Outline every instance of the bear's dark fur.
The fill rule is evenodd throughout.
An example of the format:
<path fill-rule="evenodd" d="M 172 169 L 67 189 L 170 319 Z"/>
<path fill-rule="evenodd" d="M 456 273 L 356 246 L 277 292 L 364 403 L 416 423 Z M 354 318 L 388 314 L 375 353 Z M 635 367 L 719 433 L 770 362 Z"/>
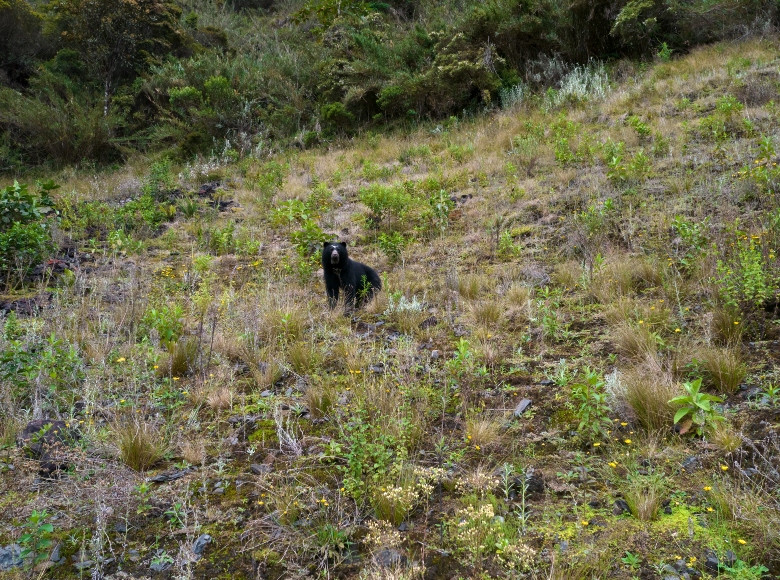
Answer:
<path fill-rule="evenodd" d="M 344 292 L 345 304 L 347 308 L 355 307 L 359 308 L 381 289 L 381 281 L 376 271 L 367 265 L 355 261 L 349 258 L 345 242 L 325 242 L 322 254 L 322 263 L 327 294 L 331 308 L 335 307 L 339 298 L 340 290 Z"/>

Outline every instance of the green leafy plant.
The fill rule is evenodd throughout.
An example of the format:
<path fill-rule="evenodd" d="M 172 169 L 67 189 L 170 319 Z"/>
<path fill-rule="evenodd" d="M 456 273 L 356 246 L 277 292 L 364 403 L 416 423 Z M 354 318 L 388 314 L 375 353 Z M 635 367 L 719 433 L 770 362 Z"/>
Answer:
<path fill-rule="evenodd" d="M 571 384 L 570 396 L 575 406 L 575 414 L 579 420 L 578 431 L 588 439 L 603 438 L 608 437 L 607 433 L 611 428 L 612 422 L 609 417 L 610 408 L 607 402 L 607 396 L 604 390 L 605 382 L 600 374 L 596 371 L 586 367 L 578 381 Z"/>
<path fill-rule="evenodd" d="M 16 182 L 12 185 L 0 189 L 0 276 L 5 276 L 5 285 L 22 282 L 34 266 L 42 262 L 53 251 L 48 214 L 55 215 L 51 213 L 53 204 L 49 194 L 58 187 L 52 181 L 37 184 L 40 191 L 38 196 L 30 192 L 27 185 Z"/>
<path fill-rule="evenodd" d="M 400 233 L 394 230 L 393 232 L 380 234 L 377 241 L 380 249 L 388 258 L 391 263 L 395 263 L 400 260 L 403 249 L 407 242 L 406 238 Z"/>
<path fill-rule="evenodd" d="M 683 423 L 680 432 L 684 434 L 693 428 L 697 436 L 703 435 L 706 431 L 725 419 L 712 404 L 724 401 L 721 397 L 700 392 L 703 379 L 699 378 L 682 384 L 687 394 L 675 397 L 669 401 L 670 404 L 681 407 L 675 412 L 674 423 Z"/>
<path fill-rule="evenodd" d="M 51 536 L 54 530 L 53 524 L 46 521 L 50 514 L 45 510 L 34 510 L 23 524 L 24 533 L 19 537 L 18 543 L 22 546 L 21 557 L 24 559 L 31 558 L 31 563 L 34 566 L 48 558 L 48 549 L 52 544 Z"/>

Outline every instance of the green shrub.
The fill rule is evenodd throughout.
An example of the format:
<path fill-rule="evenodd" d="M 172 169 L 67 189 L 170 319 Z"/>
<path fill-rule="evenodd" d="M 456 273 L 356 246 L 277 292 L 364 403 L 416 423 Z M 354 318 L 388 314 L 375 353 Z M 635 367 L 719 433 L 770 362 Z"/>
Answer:
<path fill-rule="evenodd" d="M 48 215 L 52 213 L 52 201 L 48 193 L 58 187 L 53 182 L 39 183 L 40 194 L 36 195 L 29 191 L 27 185 L 15 183 L 0 190 L 0 273 L 6 286 L 23 281 L 32 268 L 42 262 L 53 250 Z"/>

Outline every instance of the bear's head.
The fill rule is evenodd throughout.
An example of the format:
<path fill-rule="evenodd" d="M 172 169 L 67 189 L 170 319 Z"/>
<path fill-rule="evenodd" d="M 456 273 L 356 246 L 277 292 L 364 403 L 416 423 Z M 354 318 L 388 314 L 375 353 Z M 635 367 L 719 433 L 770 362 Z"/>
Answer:
<path fill-rule="evenodd" d="M 323 249 L 323 266 L 328 266 L 335 269 L 343 268 L 346 263 L 348 258 L 346 242 L 325 242 Z"/>

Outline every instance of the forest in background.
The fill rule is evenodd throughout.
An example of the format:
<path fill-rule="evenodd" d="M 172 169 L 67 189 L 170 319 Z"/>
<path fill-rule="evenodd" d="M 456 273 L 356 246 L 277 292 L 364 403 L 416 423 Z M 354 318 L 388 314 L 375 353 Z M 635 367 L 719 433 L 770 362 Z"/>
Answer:
<path fill-rule="evenodd" d="M 134 153 L 160 152 L 182 161 L 200 154 L 263 157 L 290 146 L 306 148 L 365 131 L 379 131 L 391 126 L 413 127 L 422 120 L 442 119 L 511 105 L 524 98 L 553 98 L 574 69 L 592 62 L 607 63 L 619 79 L 621 63 L 685 53 L 699 44 L 770 32 L 778 22 L 777 0 L 565 0 L 446 0 L 391 0 L 383 3 L 354 0 L 234 0 L 229 2 L 141 0 L 0 0 L 0 173 L 19 174 L 33 166 L 100 165 L 120 163 Z"/>

